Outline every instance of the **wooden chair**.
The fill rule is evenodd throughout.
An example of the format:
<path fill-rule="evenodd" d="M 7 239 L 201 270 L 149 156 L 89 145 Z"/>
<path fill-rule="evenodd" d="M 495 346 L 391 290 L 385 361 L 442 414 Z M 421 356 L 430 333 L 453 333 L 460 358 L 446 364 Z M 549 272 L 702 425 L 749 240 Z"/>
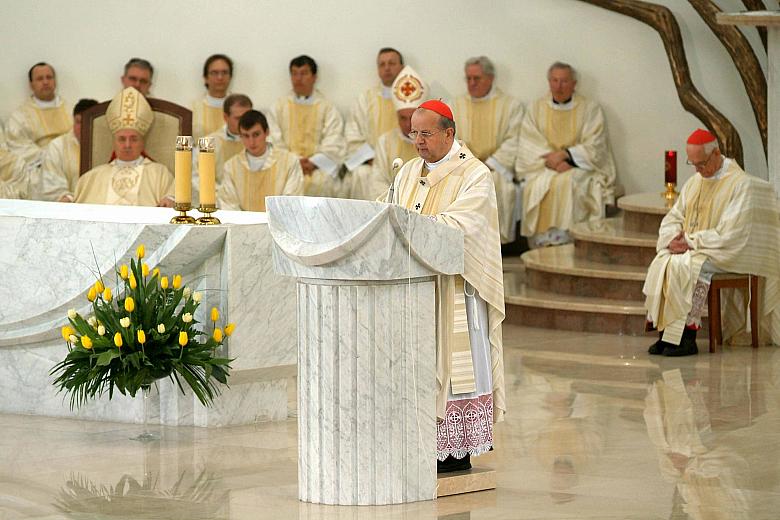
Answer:
<path fill-rule="evenodd" d="M 759 298 L 758 277 L 754 275 L 727 273 L 714 274 L 711 283 L 708 296 L 709 338 L 709 349 L 711 353 L 717 351 L 717 346 L 722 344 L 723 340 L 722 336 L 720 290 L 726 288 L 739 288 L 748 289 L 750 293 L 751 346 L 757 349 L 759 328 L 758 319 L 758 304 Z"/>
<path fill-rule="evenodd" d="M 171 102 L 152 98 L 146 98 L 154 113 L 154 121 L 145 138 L 145 153 L 154 160 L 165 165 L 170 171 L 174 172 L 175 144 L 177 135 L 192 135 L 192 110 Z M 105 114 L 110 101 L 106 101 L 90 108 L 82 113 L 82 121 L 80 143 L 80 175 L 97 166 L 109 162 L 113 149 L 113 138 L 108 126 Z"/>

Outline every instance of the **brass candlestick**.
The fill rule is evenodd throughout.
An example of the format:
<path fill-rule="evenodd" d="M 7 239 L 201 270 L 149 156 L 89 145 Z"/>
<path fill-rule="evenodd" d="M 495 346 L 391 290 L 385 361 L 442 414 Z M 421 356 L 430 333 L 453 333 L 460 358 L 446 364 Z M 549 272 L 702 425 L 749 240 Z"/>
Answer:
<path fill-rule="evenodd" d="M 666 201 L 666 205 L 670 207 L 673 205 L 679 193 L 676 190 L 676 183 L 665 182 L 666 190 L 660 194 Z"/>
<path fill-rule="evenodd" d="M 198 210 L 205 215 L 197 219 L 196 224 L 199 225 L 217 225 L 222 223 L 217 217 L 212 216 L 212 213 L 216 212 L 217 208 L 216 205 L 201 205 Z"/>
<path fill-rule="evenodd" d="M 186 213 L 192 209 L 191 203 L 175 203 L 174 208 L 179 214 L 171 219 L 170 222 L 172 224 L 196 224 L 196 219 Z"/>

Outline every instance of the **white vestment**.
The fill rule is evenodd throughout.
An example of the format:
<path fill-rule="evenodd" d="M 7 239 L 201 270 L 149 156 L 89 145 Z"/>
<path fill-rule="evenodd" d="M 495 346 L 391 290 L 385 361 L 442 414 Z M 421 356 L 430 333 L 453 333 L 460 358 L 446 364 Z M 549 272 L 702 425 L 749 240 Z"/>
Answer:
<path fill-rule="evenodd" d="M 152 161 L 141 156 L 138 160 L 128 163 L 115 160 L 108 164 L 100 165 L 85 173 L 78 181 L 75 195 L 77 203 L 122 205 L 155 206 L 164 198 L 174 199 L 174 177 L 164 165 Z"/>
<path fill-rule="evenodd" d="M 213 132 L 217 131 L 224 125 L 223 110 L 223 103 L 225 98 L 215 98 L 207 94 L 201 99 L 192 104 L 192 130 L 196 145 L 199 137 L 207 136 Z"/>
<path fill-rule="evenodd" d="M 45 146 L 56 137 L 69 131 L 72 127 L 73 122 L 70 110 L 64 102 L 58 97 L 52 102 L 42 102 L 35 99 L 31 96 L 20 108 L 11 114 L 6 129 L 6 136 L 8 148 L 27 163 L 39 163 Z"/>
<path fill-rule="evenodd" d="M 52 201 L 59 201 L 64 195 L 72 199 L 79 179 L 80 161 L 80 145 L 74 134 L 70 131 L 56 138 L 47 146 L 43 156 L 43 162 L 40 174 L 41 178 L 37 195 L 41 200 Z"/>

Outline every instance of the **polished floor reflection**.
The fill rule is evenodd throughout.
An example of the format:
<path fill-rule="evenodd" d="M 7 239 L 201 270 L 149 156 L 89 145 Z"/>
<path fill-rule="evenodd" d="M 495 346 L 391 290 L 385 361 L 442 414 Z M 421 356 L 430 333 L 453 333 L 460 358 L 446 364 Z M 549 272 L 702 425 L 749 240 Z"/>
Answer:
<path fill-rule="evenodd" d="M 498 490 L 402 506 L 346 508 L 298 503 L 296 496 L 296 420 L 222 429 L 164 428 L 161 441 L 144 444 L 128 439 L 142 431 L 140 426 L 0 414 L 0 518 L 79 519 L 135 518 L 176 519 L 398 519 L 777 519 L 780 513 L 780 348 L 737 348 L 710 355 L 701 341 L 701 355 L 685 358 L 650 357 L 645 353 L 650 339 L 564 332 L 504 326 L 508 417 L 496 430 L 496 451 L 475 460 L 497 470 Z"/>

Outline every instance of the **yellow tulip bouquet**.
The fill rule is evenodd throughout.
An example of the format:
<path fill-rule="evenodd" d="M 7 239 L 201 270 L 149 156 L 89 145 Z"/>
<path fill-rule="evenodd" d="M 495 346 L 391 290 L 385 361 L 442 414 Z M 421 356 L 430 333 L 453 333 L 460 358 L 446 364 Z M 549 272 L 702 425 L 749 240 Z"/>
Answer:
<path fill-rule="evenodd" d="M 183 286 L 181 276 L 176 274 L 171 280 L 156 268 L 150 274 L 147 264 L 142 261 L 145 253 L 144 245 L 137 248 L 137 259 L 131 259 L 130 266 L 122 265 L 117 273 L 124 287 L 123 296 L 113 297 L 111 290 L 99 280 L 88 291 L 87 298 L 92 304 L 93 315 L 86 319 L 72 309 L 68 312 L 69 324 L 60 329 L 69 351 L 66 357 L 50 371 L 59 390 L 70 394 L 71 409 L 82 405 L 92 398 L 102 396 L 107 390 L 110 400 L 115 389 L 124 395 L 135 396 L 139 389 L 146 390 L 158 379 L 170 377 L 184 393 L 182 379 L 203 404 L 208 406 L 219 393 L 218 383 L 227 385 L 230 358 L 217 357 L 216 350 L 236 327 L 230 323 L 219 329 L 219 310 L 215 307 L 210 311 L 211 334 L 199 330 L 194 316 L 201 302 L 201 294 Z"/>

